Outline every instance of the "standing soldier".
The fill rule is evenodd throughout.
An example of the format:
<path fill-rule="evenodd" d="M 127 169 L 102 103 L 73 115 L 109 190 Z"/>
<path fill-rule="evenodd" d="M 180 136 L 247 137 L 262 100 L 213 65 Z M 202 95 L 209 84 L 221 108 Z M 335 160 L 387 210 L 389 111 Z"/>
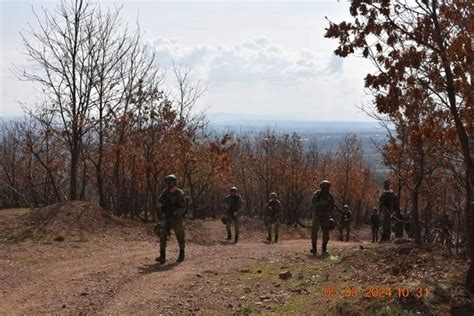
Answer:
<path fill-rule="evenodd" d="M 379 226 L 379 216 L 378 211 L 376 207 L 374 207 L 372 211 L 372 216 L 371 214 L 370 220 L 372 232 L 372 243 L 377 242 L 378 242 Z"/>
<path fill-rule="evenodd" d="M 266 206 L 265 223 L 268 230 L 268 234 L 267 241 L 272 242 L 272 225 L 274 226 L 275 236 L 275 243 L 279 242 L 278 241 L 279 223 L 281 211 L 281 202 L 277 198 L 277 194 L 273 192 L 270 195 L 270 199 Z"/>
<path fill-rule="evenodd" d="M 227 236 L 227 240 L 232 240 L 231 228 L 231 224 L 234 223 L 235 231 L 235 243 L 237 243 L 239 238 L 239 212 L 242 205 L 242 200 L 240 196 L 236 187 L 232 187 L 230 190 L 230 194 L 222 200 L 227 206 L 227 217 L 226 222 Z"/>
<path fill-rule="evenodd" d="M 329 234 L 331 227 L 331 220 L 330 216 L 335 206 L 334 198 L 330 192 L 330 181 L 325 180 L 320 183 L 320 189 L 314 193 L 311 201 L 312 221 L 311 233 L 312 245 L 311 253 L 316 256 L 317 252 L 317 245 L 318 231 L 320 226 L 323 234 L 322 239 L 322 254 L 327 256 L 327 246 L 329 239 Z"/>
<path fill-rule="evenodd" d="M 184 223 L 185 201 L 184 192 L 177 187 L 177 178 L 173 175 L 168 175 L 164 180 L 166 188 L 161 194 L 158 201 L 161 203 L 162 215 L 162 224 L 160 232 L 160 256 L 156 259 L 160 264 L 164 264 L 166 260 L 166 244 L 168 235 L 171 230 L 174 230 L 179 246 L 179 256 L 176 262 L 183 262 L 185 258 L 185 232 Z"/>
<path fill-rule="evenodd" d="M 450 219 L 448 214 L 444 210 L 442 217 L 441 216 L 440 227 L 441 228 L 443 235 L 443 244 L 447 244 L 448 245 L 451 243 L 450 232 L 452 228 L 452 222 Z"/>
<path fill-rule="evenodd" d="M 390 181 L 386 180 L 384 183 L 384 191 L 381 195 L 379 199 L 379 209 L 381 213 L 382 217 L 382 234 L 380 242 L 386 242 L 390 241 L 391 231 L 391 217 L 394 212 L 399 209 L 399 199 L 390 188 Z"/>
<path fill-rule="evenodd" d="M 346 232 L 346 240 L 344 241 L 348 242 L 349 241 L 350 233 L 350 226 L 352 218 L 352 213 L 350 210 L 348 205 L 344 205 L 341 214 L 340 225 L 339 229 L 340 233 L 340 240 L 344 242 L 343 234 L 344 236 L 344 229 Z"/>
<path fill-rule="evenodd" d="M 401 212 L 398 208 L 398 211 L 397 209 L 392 217 L 394 221 L 393 228 L 395 234 L 395 238 L 401 238 L 403 237 L 404 229 L 405 217 Z"/>

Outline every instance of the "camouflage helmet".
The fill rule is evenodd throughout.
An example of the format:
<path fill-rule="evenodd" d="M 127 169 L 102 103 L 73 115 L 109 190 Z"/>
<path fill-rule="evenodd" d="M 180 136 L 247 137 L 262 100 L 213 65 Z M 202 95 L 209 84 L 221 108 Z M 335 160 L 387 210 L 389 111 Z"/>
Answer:
<path fill-rule="evenodd" d="M 273 198 L 271 199 L 275 198 L 276 200 L 277 196 L 277 193 L 275 192 L 271 192 L 270 194 L 270 198 Z"/>
<path fill-rule="evenodd" d="M 320 186 L 321 189 L 325 188 L 329 188 L 331 184 L 330 185 L 330 181 L 326 180 L 322 180 L 324 181 L 321 181 Z"/>
<path fill-rule="evenodd" d="M 170 174 L 172 175 L 169 175 L 164 178 L 164 182 L 167 184 L 177 184 L 177 178 L 174 174 Z"/>
<path fill-rule="evenodd" d="M 349 209 L 349 207 L 346 203 L 343 207 L 343 209 Z"/>
<path fill-rule="evenodd" d="M 234 186 L 230 188 L 230 192 L 238 192 L 238 188 Z"/>

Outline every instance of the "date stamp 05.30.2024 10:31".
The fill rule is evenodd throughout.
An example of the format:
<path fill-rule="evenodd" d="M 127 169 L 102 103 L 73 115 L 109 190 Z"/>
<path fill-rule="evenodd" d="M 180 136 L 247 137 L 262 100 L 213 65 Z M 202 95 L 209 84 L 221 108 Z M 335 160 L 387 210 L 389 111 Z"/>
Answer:
<path fill-rule="evenodd" d="M 364 297 L 371 298 L 405 297 L 414 296 L 420 299 L 430 296 L 430 289 L 425 287 L 409 288 L 399 287 L 393 288 L 382 286 L 360 287 L 344 287 L 330 286 L 331 285 L 323 287 L 321 295 L 325 298 L 333 299 L 338 298 Z"/>

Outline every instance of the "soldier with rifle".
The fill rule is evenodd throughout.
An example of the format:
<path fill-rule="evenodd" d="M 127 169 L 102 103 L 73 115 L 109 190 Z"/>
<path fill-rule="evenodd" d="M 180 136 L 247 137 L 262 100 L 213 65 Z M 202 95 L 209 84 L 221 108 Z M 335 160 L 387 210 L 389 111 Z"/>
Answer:
<path fill-rule="evenodd" d="M 349 241 L 350 233 L 350 226 L 352 219 L 352 213 L 350 210 L 348 205 L 344 205 L 342 210 L 337 209 L 341 212 L 341 216 L 339 224 L 340 240 L 344 242 L 344 231 L 346 232 L 345 237 L 346 235 L 345 241 L 347 242 Z"/>
<path fill-rule="evenodd" d="M 168 234 L 172 229 L 175 233 L 179 247 L 179 254 L 177 262 L 183 262 L 185 258 L 185 230 L 184 225 L 185 199 L 184 192 L 177 187 L 177 179 L 175 175 L 169 175 L 163 180 L 167 187 L 161 194 L 158 201 L 161 203 L 162 216 L 161 214 L 162 223 L 160 231 L 160 256 L 155 259 L 161 264 L 164 264 L 166 260 L 166 247 Z"/>
<path fill-rule="evenodd" d="M 282 208 L 281 203 L 277 198 L 277 194 L 274 192 L 270 194 L 270 199 L 266 205 L 265 210 L 265 215 L 264 220 L 268 230 L 267 242 L 272 242 L 272 225 L 274 228 L 275 236 L 274 240 L 276 244 L 278 241 L 279 224 L 281 211 Z"/>
<path fill-rule="evenodd" d="M 227 232 L 227 240 L 232 240 L 231 228 L 231 224 L 234 223 L 235 231 L 235 237 L 234 242 L 237 243 L 239 239 L 239 233 L 240 219 L 239 221 L 240 216 L 239 212 L 242 206 L 242 200 L 240 196 L 236 187 L 231 187 L 230 194 L 223 199 L 223 202 L 227 205 L 227 209 L 226 214 L 223 218 L 223 221 L 226 226 Z"/>
<path fill-rule="evenodd" d="M 320 189 L 316 191 L 313 195 L 311 202 L 312 220 L 311 233 L 312 247 L 310 251 L 313 255 L 317 255 L 317 241 L 319 228 L 321 228 L 323 236 L 322 237 L 322 256 L 328 256 L 327 246 L 329 239 L 329 231 L 334 228 L 334 222 L 331 217 L 331 214 L 335 206 L 334 198 L 330 192 L 330 181 L 325 180 L 320 183 Z"/>
<path fill-rule="evenodd" d="M 384 191 L 381 195 L 379 199 L 379 209 L 381 213 L 382 217 L 382 234 L 380 242 L 389 242 L 391 235 L 391 218 L 393 213 L 399 209 L 399 199 L 395 194 L 390 188 L 390 181 L 386 180 L 384 183 Z"/>
<path fill-rule="evenodd" d="M 372 211 L 372 214 L 370 218 L 371 227 L 372 235 L 372 243 L 377 242 L 378 242 L 379 228 L 379 216 L 378 211 L 376 207 L 374 207 Z"/>

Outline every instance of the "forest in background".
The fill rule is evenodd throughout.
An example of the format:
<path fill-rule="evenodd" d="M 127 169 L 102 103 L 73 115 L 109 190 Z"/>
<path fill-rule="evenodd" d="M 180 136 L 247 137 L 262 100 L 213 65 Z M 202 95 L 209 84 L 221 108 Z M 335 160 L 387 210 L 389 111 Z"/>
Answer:
<path fill-rule="evenodd" d="M 205 114 L 198 111 L 196 105 L 204 91 L 201 84 L 192 80 L 190 69 L 177 64 L 168 75 L 157 66 L 158 62 L 143 42 L 140 29 L 130 30 L 121 22 L 119 9 L 104 11 L 97 5 L 78 0 L 63 2 L 56 11 L 38 13 L 38 26 L 24 34 L 24 49 L 36 68 L 16 70 L 18 77 L 35 83 L 42 91 L 37 105 L 26 105 L 27 110 L 23 119 L 1 123 L 0 166 L 1 199 L 4 206 L 40 206 L 66 200 L 97 200 L 102 207 L 119 216 L 132 216 L 146 221 L 155 219 L 163 176 L 174 172 L 188 197 L 188 211 L 191 219 L 219 215 L 222 210 L 221 199 L 232 185 L 238 186 L 244 199 L 245 214 L 259 217 L 270 192 L 276 191 L 284 204 L 284 222 L 291 224 L 308 216 L 308 204 L 312 193 L 322 179 L 329 179 L 338 204 L 350 204 L 357 224 L 366 221 L 368 210 L 377 205 L 380 183 L 364 161 L 360 140 L 348 134 L 338 149 L 331 154 L 322 152 L 316 143 L 305 149 L 298 134 L 281 134 L 268 128 L 251 137 L 229 134 L 221 135 L 210 132 Z M 386 166 L 390 168 L 395 192 L 400 196 L 402 210 L 411 216 L 415 240 L 421 240 L 422 229 L 444 212 L 448 213 L 469 243 L 470 258 L 474 258 L 473 140 L 474 124 L 472 76 L 472 4 L 465 2 L 416 1 L 410 5 L 401 0 L 376 2 L 359 0 L 351 3 L 352 22 L 330 23 L 325 36 L 340 41 L 335 53 L 342 57 L 357 54 L 372 61 L 378 70 L 365 78 L 366 86 L 374 96 L 374 106 L 367 109 L 368 114 L 387 127 L 388 142 L 379 148 Z M 467 287 L 474 293 L 474 264 L 467 275 Z M 163 87 L 166 81 L 175 83 L 175 89 L 168 91 Z"/>

